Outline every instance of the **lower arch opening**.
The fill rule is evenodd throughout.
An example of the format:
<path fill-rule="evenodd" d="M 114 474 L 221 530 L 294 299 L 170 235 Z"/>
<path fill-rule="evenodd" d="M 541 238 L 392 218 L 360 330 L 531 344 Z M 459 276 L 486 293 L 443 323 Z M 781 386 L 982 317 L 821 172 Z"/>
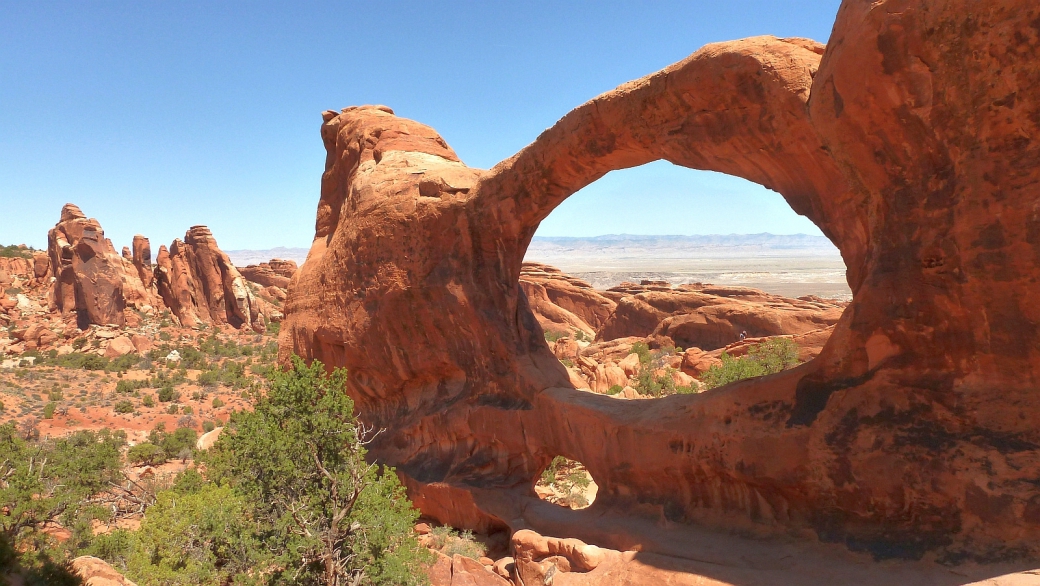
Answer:
<path fill-rule="evenodd" d="M 598 486 L 588 471 L 582 463 L 562 456 L 556 456 L 544 469 L 534 485 L 535 494 L 541 499 L 554 504 L 574 510 L 580 510 L 588 507 L 595 501 L 598 491 Z"/>

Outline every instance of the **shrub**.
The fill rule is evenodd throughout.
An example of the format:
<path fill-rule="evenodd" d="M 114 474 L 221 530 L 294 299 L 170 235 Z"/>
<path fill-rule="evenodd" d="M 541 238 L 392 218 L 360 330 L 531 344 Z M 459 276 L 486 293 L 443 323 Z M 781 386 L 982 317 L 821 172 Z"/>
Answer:
<path fill-rule="evenodd" d="M 127 559 L 128 577 L 142 584 L 185 585 L 204 584 L 211 585 L 241 583 L 237 580 L 254 572 L 257 565 L 266 555 L 249 503 L 230 487 L 205 482 L 192 492 L 164 491 L 157 495 L 156 503 L 148 510 L 139 530 L 133 537 L 134 542 Z"/>
<path fill-rule="evenodd" d="M 640 365 L 649 365 L 652 359 L 650 348 L 646 342 L 636 342 L 631 348 L 631 353 L 636 353 L 639 357 Z"/>
<path fill-rule="evenodd" d="M 73 352 L 62 356 L 57 356 L 52 360 L 46 361 L 51 365 L 61 367 L 97 371 L 106 370 L 109 366 L 109 360 L 101 356 L 93 354 L 77 352 Z"/>
<path fill-rule="evenodd" d="M 179 409 L 177 405 L 175 404 L 170 404 L 167 410 L 167 414 L 174 415 L 178 413 L 179 413 Z"/>
<path fill-rule="evenodd" d="M 566 334 L 557 331 L 545 330 L 544 335 L 546 342 L 556 342 L 561 338 L 566 336 Z"/>
<path fill-rule="evenodd" d="M 712 366 L 701 378 L 706 388 L 710 389 L 743 379 L 767 375 L 776 373 L 798 364 L 798 345 L 786 338 L 775 338 L 765 342 L 751 346 L 748 351 L 748 355 L 740 358 L 734 358 L 725 353 L 721 355 L 722 364 Z"/>
<path fill-rule="evenodd" d="M 202 427 L 204 433 L 208 433 L 214 430 L 216 426 L 214 422 L 208 420 L 203 423 Z"/>
<path fill-rule="evenodd" d="M 56 408 L 56 403 L 52 401 L 46 404 L 43 411 L 43 419 L 52 419 Z"/>
<path fill-rule="evenodd" d="M 93 538 L 85 553 L 103 559 L 119 570 L 126 571 L 127 559 L 134 544 L 133 533 L 123 529 L 116 529 L 110 532 L 97 535 Z"/>
<path fill-rule="evenodd" d="M 156 403 L 152 395 L 148 394 L 150 395 L 145 395 L 142 399 L 142 406 L 149 408 L 154 407 Z"/>
<path fill-rule="evenodd" d="M 485 547 L 474 540 L 472 532 L 467 530 L 460 533 L 450 526 L 433 527 L 430 534 L 432 547 L 452 558 L 455 554 L 477 560 L 488 552 Z"/>
<path fill-rule="evenodd" d="M 163 463 L 168 459 L 165 451 L 159 446 L 149 442 L 144 442 L 130 448 L 127 453 L 127 460 L 131 463 L 137 465 L 157 465 Z"/>
<path fill-rule="evenodd" d="M 104 370 L 110 372 L 125 372 L 132 368 L 136 365 L 140 358 L 136 353 L 131 353 L 119 357 L 111 361 Z"/>
<path fill-rule="evenodd" d="M 0 258 L 22 258 L 31 259 L 33 250 L 32 248 L 23 248 L 17 245 L 0 245 Z"/>
<path fill-rule="evenodd" d="M 189 415 L 193 413 L 193 408 L 189 405 L 184 405 L 182 409 L 182 411 L 185 415 Z"/>
<path fill-rule="evenodd" d="M 620 385 L 612 385 L 606 392 L 607 395 L 617 395 L 623 391 L 623 387 Z"/>
<path fill-rule="evenodd" d="M 255 503 L 258 523 L 278 530 L 268 534 L 266 545 L 279 553 L 280 564 L 273 579 L 301 583 L 363 583 L 374 586 L 406 586 L 426 582 L 422 568 L 428 557 L 411 529 L 419 513 L 413 509 L 395 472 L 367 462 L 365 444 L 370 437 L 359 428 L 353 413 L 353 403 L 345 391 L 346 372 L 338 369 L 329 376 L 317 360 L 310 367 L 294 356 L 290 371 L 273 373 L 266 393 L 256 400 L 253 410 L 234 414 L 215 446 L 206 455 L 207 472 L 214 480 L 235 486 L 249 503 Z M 307 519 L 291 512 L 306 508 Z"/>
<path fill-rule="evenodd" d="M 129 381 L 131 380 L 118 380 L 115 391 L 119 393 L 129 393 L 142 388 L 147 388 L 149 385 L 149 381 L 145 380 Z"/>
<path fill-rule="evenodd" d="M 175 391 L 172 385 L 167 384 L 159 388 L 157 395 L 160 402 L 172 402 L 180 399 L 179 392 Z"/>
<path fill-rule="evenodd" d="M 241 363 L 225 360 L 223 364 L 210 370 L 200 373 L 197 380 L 199 385 L 204 386 L 213 386 L 222 383 L 233 388 L 243 388 L 249 385 L 250 381 L 246 376 L 246 365 Z"/>
<path fill-rule="evenodd" d="M 32 556 L 46 540 L 43 531 L 45 526 L 58 522 L 77 530 L 85 516 L 95 515 L 96 511 L 88 504 L 91 497 L 109 489 L 111 484 L 120 481 L 121 449 L 125 442 L 124 433 L 80 431 L 60 439 L 38 440 L 36 434 L 27 434 L 12 423 L 0 425 L 0 451 L 3 455 L 4 481 L 0 496 L 0 541 L 24 556 Z M 44 580 L 36 583 L 55 583 Z"/>
<path fill-rule="evenodd" d="M 160 424 L 149 434 L 149 442 L 161 447 L 165 453 L 168 459 L 179 458 L 185 460 L 191 456 L 196 444 L 198 436 L 195 430 L 188 427 L 180 427 L 172 433 L 166 433 L 164 426 Z"/>
<path fill-rule="evenodd" d="M 218 397 L 215 397 L 212 402 L 212 406 L 215 410 L 224 406 L 224 402 Z"/>
<path fill-rule="evenodd" d="M 207 387 L 212 386 L 216 386 L 220 381 L 220 372 L 211 370 L 200 373 L 197 379 L 197 383 L 201 386 Z"/>
<path fill-rule="evenodd" d="M 205 354 L 196 348 L 189 346 L 180 346 L 177 349 L 181 357 L 180 365 L 181 369 L 206 370 L 208 365 Z"/>
<path fill-rule="evenodd" d="M 114 409 L 116 413 L 125 414 L 132 413 L 134 410 L 134 406 L 132 402 L 128 400 L 121 400 L 115 404 Z"/>

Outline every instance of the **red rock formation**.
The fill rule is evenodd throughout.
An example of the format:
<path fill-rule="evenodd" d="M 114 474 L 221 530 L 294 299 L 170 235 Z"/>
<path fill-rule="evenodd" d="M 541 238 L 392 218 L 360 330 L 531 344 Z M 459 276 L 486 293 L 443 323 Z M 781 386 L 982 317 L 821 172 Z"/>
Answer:
<path fill-rule="evenodd" d="M 133 239 L 133 246 L 131 256 L 131 260 L 145 288 L 149 289 L 153 286 L 154 280 L 154 270 L 152 264 L 150 241 L 142 235 L 135 235 Z"/>
<path fill-rule="evenodd" d="M 131 263 L 116 253 L 111 241 L 105 238 L 103 230 L 97 220 L 87 218 L 75 204 L 66 204 L 62 209 L 60 221 L 48 234 L 48 252 L 51 274 L 55 276 L 53 298 L 56 309 L 65 314 L 76 314 L 79 328 L 85 328 L 92 324 L 113 324 L 121 326 L 125 323 L 124 311 L 127 307 L 141 308 L 152 300 Z M 42 272 L 37 262 L 36 273 Z"/>
<path fill-rule="evenodd" d="M 249 327 L 258 332 L 265 332 L 266 324 L 259 301 L 250 291 L 244 279 L 224 252 L 220 250 L 209 229 L 204 226 L 193 226 L 186 234 L 184 241 L 174 240 L 169 249 L 161 245 L 156 261 L 157 265 L 155 272 L 158 291 L 165 303 L 184 326 L 192 327 L 202 323 L 227 324 L 236 328 Z"/>
<path fill-rule="evenodd" d="M 982 10 L 967 0 L 844 0 L 827 50 L 811 41 L 762 37 L 708 46 L 676 65 L 607 93 L 572 111 L 517 155 L 487 172 L 466 168 L 434 130 L 375 106 L 325 113 L 322 135 L 328 153 L 314 243 L 291 287 L 280 342 L 282 360 L 292 352 L 351 370 L 351 390 L 363 418 L 386 430 L 371 447 L 373 456 L 395 465 L 424 513 L 463 527 L 530 526 L 620 549 L 638 542 L 645 552 L 682 554 L 680 532 L 662 530 L 686 523 L 804 530 L 882 556 L 918 557 L 931 550 L 954 559 L 1040 554 L 1040 432 L 1036 427 L 1040 352 L 1040 223 L 1035 210 L 1040 169 L 1040 6 L 1024 0 L 997 0 Z M 663 158 L 682 166 L 734 174 L 780 192 L 796 211 L 814 221 L 842 252 L 854 297 L 819 357 L 799 368 L 698 394 L 628 402 L 574 390 L 567 372 L 551 353 L 517 283 L 526 246 L 540 221 L 568 196 L 611 171 Z M 600 488 L 590 509 L 550 515 L 536 505 L 531 486 L 556 454 L 583 462 Z M 644 516 L 657 517 L 647 532 L 636 528 Z"/>
<path fill-rule="evenodd" d="M 678 289 L 662 288 L 649 292 L 627 294 L 618 301 L 616 310 L 606 322 L 597 337 L 606 340 L 625 337 L 657 335 L 670 337 L 678 346 L 713 350 L 738 340 L 741 331 L 752 337 L 774 336 L 786 334 L 800 334 L 836 324 L 844 308 L 842 303 L 811 302 L 786 298 L 749 288 L 687 287 Z"/>
<path fill-rule="evenodd" d="M 588 283 L 564 273 L 554 267 L 538 263 L 525 262 L 522 266 L 519 282 L 536 317 L 542 325 L 544 329 L 569 334 L 576 330 L 581 330 L 592 335 L 599 330 L 615 311 L 616 303 L 591 287 Z"/>
<path fill-rule="evenodd" d="M 252 265 L 239 269 L 243 277 L 250 281 L 258 284 L 264 287 L 268 287 L 272 286 L 284 289 L 288 287 L 290 280 L 298 268 L 295 261 L 290 260 L 272 259 L 270 262 L 257 265 Z"/>

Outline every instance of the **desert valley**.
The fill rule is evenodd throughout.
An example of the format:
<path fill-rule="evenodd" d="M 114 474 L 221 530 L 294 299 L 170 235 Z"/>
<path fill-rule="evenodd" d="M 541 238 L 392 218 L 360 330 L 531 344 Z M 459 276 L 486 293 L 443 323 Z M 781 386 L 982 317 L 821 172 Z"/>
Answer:
<path fill-rule="evenodd" d="M 104 219 L 72 203 L 54 210 L 46 250 L 11 244 L 0 252 L 0 584 L 280 584 L 502 586 L 893 584 L 948 586 L 1040 584 L 1040 215 L 1040 6 L 1017 0 L 978 5 L 965 0 L 843 1 L 829 42 L 764 36 L 707 45 L 684 60 L 580 104 L 514 156 L 487 170 L 468 167 L 435 129 L 378 104 L 321 112 L 320 138 L 327 152 L 310 249 L 222 251 L 212 230 L 197 224 L 167 246 L 140 234 L 118 245 L 105 235 Z M 538 237 L 535 230 L 564 200 L 609 172 L 658 160 L 733 175 L 773 189 L 826 235 Z"/>

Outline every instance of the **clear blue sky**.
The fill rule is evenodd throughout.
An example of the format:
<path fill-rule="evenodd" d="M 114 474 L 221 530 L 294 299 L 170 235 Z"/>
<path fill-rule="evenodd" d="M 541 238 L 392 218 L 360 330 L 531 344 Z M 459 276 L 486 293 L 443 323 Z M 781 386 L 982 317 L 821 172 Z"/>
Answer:
<path fill-rule="evenodd" d="M 518 151 L 569 110 L 597 94 L 678 61 L 706 43 L 763 34 L 810 37 L 826 42 L 839 0 L 749 0 L 653 2 L 186 2 L 35 2 L 0 0 L 0 242 L 45 246 L 47 230 L 57 221 L 61 205 L 72 200 L 100 222 L 119 248 L 138 232 L 152 238 L 153 249 L 182 235 L 191 224 L 208 224 L 224 249 L 310 245 L 325 153 L 319 136 L 320 111 L 376 102 L 437 128 L 468 165 L 487 168 Z M 818 233 L 808 221 L 795 215 L 778 195 L 740 180 L 658 164 L 612 174 L 569 199 L 543 223 L 540 235 L 750 233 Z"/>

